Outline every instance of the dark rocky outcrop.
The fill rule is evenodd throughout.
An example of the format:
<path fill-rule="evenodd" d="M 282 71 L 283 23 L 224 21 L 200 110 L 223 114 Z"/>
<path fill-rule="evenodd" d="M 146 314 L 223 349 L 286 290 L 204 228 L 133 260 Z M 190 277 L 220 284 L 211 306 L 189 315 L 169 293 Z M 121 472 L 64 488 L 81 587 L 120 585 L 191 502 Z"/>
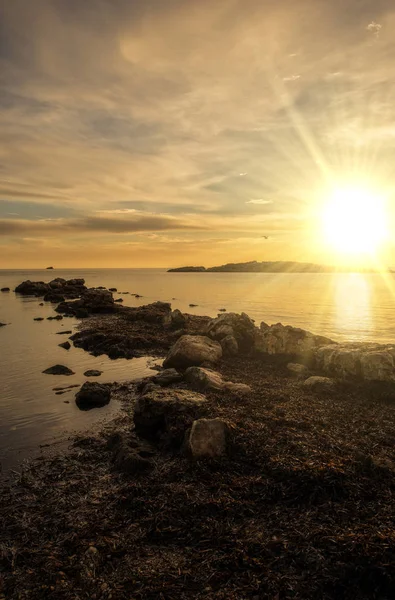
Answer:
<path fill-rule="evenodd" d="M 55 316 L 51 316 L 47 317 L 47 320 L 53 321 L 51 320 L 56 320 L 58 321 L 63 320 L 63 316 L 61 315 L 57 315 Z"/>
<path fill-rule="evenodd" d="M 6 323 L 4 323 L 0 322 L 0 327 L 2 327 L 6 326 Z"/>
<path fill-rule="evenodd" d="M 10 288 L 8 287 L 4 287 L 0 289 L 1 292 L 9 292 L 10 290 Z"/>
<path fill-rule="evenodd" d="M 70 314 L 80 318 L 86 317 L 93 313 L 110 313 L 115 311 L 113 295 L 109 290 L 103 290 L 96 288 L 90 288 L 83 291 L 80 298 L 71 302 L 61 302 L 56 309 L 57 312 L 65 314 Z"/>
<path fill-rule="evenodd" d="M 64 375 L 68 376 L 76 374 L 73 371 L 67 367 L 63 365 L 58 364 L 48 368 L 41 373 L 55 375 Z"/>
<path fill-rule="evenodd" d="M 104 384 L 100 384 L 96 382 L 85 382 L 77 393 L 75 399 L 77 406 L 82 410 L 89 410 L 93 408 L 105 406 L 111 401 L 111 391 L 109 386 Z"/>
<path fill-rule="evenodd" d="M 141 348 L 144 344 L 144 340 L 121 333 L 106 333 L 98 331 L 92 331 L 88 330 L 75 333 L 71 338 L 75 347 L 82 348 L 95 356 L 106 354 L 112 359 L 125 358 L 129 359 L 140 355 L 136 347 Z"/>
<path fill-rule="evenodd" d="M 15 292 L 24 295 L 32 295 L 38 297 L 43 297 L 47 301 L 54 302 L 63 301 L 58 298 L 78 298 L 86 288 L 84 279 L 81 278 L 66 280 L 62 278 L 57 278 L 47 283 L 41 281 L 37 282 L 33 282 L 29 280 L 24 281 L 15 288 Z"/>
<path fill-rule="evenodd" d="M 32 320 L 36 321 L 42 321 L 45 319 L 42 317 L 37 317 Z"/>
<path fill-rule="evenodd" d="M 58 303 L 63 302 L 65 301 L 65 297 L 61 294 L 53 291 L 49 291 L 44 295 L 43 299 L 45 302 Z"/>

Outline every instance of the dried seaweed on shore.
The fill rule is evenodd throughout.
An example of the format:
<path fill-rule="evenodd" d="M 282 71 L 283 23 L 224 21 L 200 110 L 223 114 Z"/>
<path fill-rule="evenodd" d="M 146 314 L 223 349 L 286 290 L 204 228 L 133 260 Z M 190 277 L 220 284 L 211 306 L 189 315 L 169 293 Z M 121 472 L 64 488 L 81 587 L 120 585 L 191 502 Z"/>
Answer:
<path fill-rule="evenodd" d="M 256 599 L 393 599 L 395 591 L 395 562 L 393 498 L 395 491 L 393 435 L 395 422 L 395 407 L 365 388 L 346 384 L 326 396 L 305 392 L 278 367 L 255 358 L 239 356 L 223 363 L 222 372 L 227 378 L 249 383 L 255 391 L 250 397 L 231 396 L 220 392 L 208 392 L 211 413 L 230 422 L 233 440 L 230 456 L 220 462 L 192 463 L 180 455 L 159 451 L 155 454 L 153 471 L 130 478 L 115 472 L 106 440 L 114 430 L 132 435 L 133 389 L 123 388 L 124 413 L 98 435 L 77 439 L 70 452 L 49 460 L 34 463 L 2 490 L 3 529 L 1 543 L 3 589 L 6 599 L 162 599 L 177 600 L 193 598 L 233 600 Z"/>

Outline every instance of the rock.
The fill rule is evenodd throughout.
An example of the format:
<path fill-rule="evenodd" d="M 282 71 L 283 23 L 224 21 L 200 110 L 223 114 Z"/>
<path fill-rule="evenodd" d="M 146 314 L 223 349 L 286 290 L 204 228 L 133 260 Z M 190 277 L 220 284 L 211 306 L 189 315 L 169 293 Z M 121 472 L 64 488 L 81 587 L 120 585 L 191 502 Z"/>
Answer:
<path fill-rule="evenodd" d="M 111 287 L 113 288 L 109 288 L 109 291 L 112 292 L 117 292 L 117 288 Z"/>
<path fill-rule="evenodd" d="M 0 327 L 2 327 L 6 326 L 6 323 L 4 323 L 0 322 Z"/>
<path fill-rule="evenodd" d="M 71 346 L 70 342 L 66 341 L 66 342 L 59 344 L 59 346 L 67 350 L 68 350 L 72 347 Z"/>
<path fill-rule="evenodd" d="M 297 363 L 287 363 L 287 368 L 290 372 L 299 377 L 307 376 L 309 372 L 309 370 L 305 365 Z"/>
<path fill-rule="evenodd" d="M 209 389 L 213 389 L 222 390 L 224 387 L 224 381 L 220 373 L 205 368 L 193 366 L 186 369 L 185 374 L 185 379 L 194 389 L 203 391 Z"/>
<path fill-rule="evenodd" d="M 58 375 L 67 375 L 67 376 L 76 374 L 73 371 L 67 367 L 63 365 L 55 365 L 49 368 L 48 368 L 41 373 L 47 374 Z"/>
<path fill-rule="evenodd" d="M 220 342 L 223 352 L 224 356 L 233 356 L 237 355 L 239 351 L 239 347 L 236 338 L 232 335 L 226 335 L 225 337 L 220 340 Z"/>
<path fill-rule="evenodd" d="M 34 282 L 27 280 L 20 284 L 15 288 L 15 292 L 24 295 L 43 296 L 50 290 L 49 285 L 41 281 L 39 282 Z"/>
<path fill-rule="evenodd" d="M 10 290 L 10 288 L 8 287 L 2 287 L 0 291 L 3 292 L 9 292 Z"/>
<path fill-rule="evenodd" d="M 244 313 L 239 314 L 235 313 L 227 313 L 218 316 L 216 319 L 211 320 L 207 326 L 206 333 L 209 337 L 219 341 L 229 336 L 233 337 L 237 343 L 238 349 L 249 349 L 254 345 L 256 333 L 257 330 L 252 320 Z M 236 348 L 235 343 L 228 341 L 229 347 L 232 347 L 234 352 Z"/>
<path fill-rule="evenodd" d="M 229 392 L 237 394 L 241 394 L 243 395 L 252 393 L 252 389 L 248 384 L 230 382 L 225 382 L 225 384 L 224 389 Z"/>
<path fill-rule="evenodd" d="M 227 449 L 227 440 L 228 428 L 225 422 L 219 419 L 200 419 L 193 422 L 191 429 L 187 435 L 185 446 L 186 452 L 193 458 L 197 460 L 211 458 L 219 458 L 225 456 Z"/>
<path fill-rule="evenodd" d="M 152 377 L 152 381 L 157 384 L 163 387 L 173 384 L 173 383 L 177 383 L 183 380 L 183 376 L 174 368 L 165 369 L 158 374 Z"/>
<path fill-rule="evenodd" d="M 51 289 L 58 289 L 62 288 L 66 284 L 66 280 L 62 278 L 56 278 L 51 281 L 48 284 Z"/>
<path fill-rule="evenodd" d="M 44 303 L 42 302 L 38 304 L 40 305 L 38 306 L 44 306 Z"/>
<path fill-rule="evenodd" d="M 70 334 L 73 332 L 70 330 L 66 330 L 62 331 L 56 332 L 57 335 L 65 335 Z"/>
<path fill-rule="evenodd" d="M 104 289 L 92 288 L 86 289 L 86 288 L 81 291 L 81 297 L 75 301 L 61 302 L 55 310 L 60 313 L 71 314 L 79 318 L 83 318 L 92 313 L 104 313 L 115 312 L 114 300 L 111 292 Z"/>
<path fill-rule="evenodd" d="M 336 383 L 333 379 L 327 377 L 315 376 L 311 376 L 302 383 L 303 387 L 312 390 L 316 392 L 326 392 L 331 391 L 335 387 Z"/>
<path fill-rule="evenodd" d="M 114 300 L 114 302 L 121 303 L 123 302 L 123 299 L 122 298 L 118 298 Z"/>
<path fill-rule="evenodd" d="M 222 356 L 222 349 L 219 343 L 205 336 L 182 335 L 171 348 L 163 364 L 165 368 L 171 367 L 185 369 L 190 366 L 198 366 L 205 362 L 212 363 L 218 362 Z"/>
<path fill-rule="evenodd" d="M 104 384 L 100 384 L 96 382 L 85 382 L 77 393 L 75 399 L 77 406 L 82 410 L 89 410 L 96 407 L 101 407 L 107 405 L 111 399 L 111 392 L 108 386 Z"/>
<path fill-rule="evenodd" d="M 158 389 L 160 389 L 161 386 L 158 384 L 156 384 L 152 381 L 146 381 L 142 386 L 140 392 L 140 393 L 142 396 Z"/>
<path fill-rule="evenodd" d="M 221 308 L 220 307 L 219 312 L 226 312 L 227 309 L 225 308 Z"/>
<path fill-rule="evenodd" d="M 147 458 L 140 455 L 136 449 L 130 447 L 125 443 L 121 443 L 117 448 L 113 459 L 114 466 L 117 470 L 130 475 L 145 472 L 153 468 L 153 462 Z"/>
<path fill-rule="evenodd" d="M 36 321 L 42 321 L 45 319 L 42 317 L 37 317 L 32 320 Z"/>
<path fill-rule="evenodd" d="M 166 322 L 171 328 L 176 329 L 182 329 L 186 326 L 187 322 L 187 318 L 179 309 L 175 309 L 170 313 Z"/>
<path fill-rule="evenodd" d="M 270 326 L 264 326 L 260 331 L 256 333 L 255 340 L 255 349 L 259 352 L 266 353 L 272 355 L 278 354 L 299 356 L 312 355 L 316 349 L 322 346 L 336 343 L 328 338 L 315 335 L 305 330 L 289 326 L 285 326 L 280 323 Z"/>
<path fill-rule="evenodd" d="M 84 376 L 87 377 L 96 377 L 100 376 L 103 372 L 99 370 L 92 369 L 84 372 Z"/>
<path fill-rule="evenodd" d="M 317 350 L 315 356 L 317 368 L 328 375 L 343 379 L 360 379 L 370 381 L 384 381 L 391 382 L 395 381 L 395 347 L 391 345 L 367 344 L 353 344 L 331 345 L 325 346 Z"/>
<path fill-rule="evenodd" d="M 43 300 L 46 302 L 56 303 L 60 303 L 65 301 L 65 297 L 61 294 L 53 291 L 48 291 L 44 296 Z"/>
<path fill-rule="evenodd" d="M 193 421 L 202 416 L 207 402 L 206 398 L 200 394 L 186 390 L 163 388 L 157 388 L 139 397 L 136 403 L 134 413 L 134 421 L 137 432 L 144 437 L 158 437 L 165 434 L 172 443 L 177 443 L 181 444 L 184 438 L 186 430 L 191 426 Z"/>
<path fill-rule="evenodd" d="M 185 380 L 195 389 L 201 391 L 212 389 L 217 390 L 223 390 L 235 393 L 240 393 L 242 394 L 251 393 L 252 389 L 247 384 L 229 382 L 224 380 L 221 374 L 215 371 L 201 367 L 189 367 L 185 372 Z"/>
<path fill-rule="evenodd" d="M 56 320 L 58 321 L 63 319 L 63 316 L 59 315 L 55 315 L 57 316 L 53 316 L 47 317 L 47 320 L 53 321 L 51 320 Z"/>
<path fill-rule="evenodd" d="M 360 359 L 362 375 L 363 379 L 371 381 L 395 381 L 394 354 L 388 351 L 368 351 L 364 353 L 363 352 Z"/>
<path fill-rule="evenodd" d="M 189 303 L 189 307 L 196 307 L 199 305 L 195 304 L 191 303 L 190 305 Z"/>

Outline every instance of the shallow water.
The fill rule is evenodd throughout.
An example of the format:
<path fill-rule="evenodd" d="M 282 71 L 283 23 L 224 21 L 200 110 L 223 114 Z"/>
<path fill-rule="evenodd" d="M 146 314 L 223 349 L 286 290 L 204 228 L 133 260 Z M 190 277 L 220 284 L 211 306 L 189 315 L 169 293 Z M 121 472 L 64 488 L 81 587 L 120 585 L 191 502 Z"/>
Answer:
<path fill-rule="evenodd" d="M 132 269 L 58 270 L 49 271 L 0 271 L 0 288 L 6 286 L 12 289 L 25 279 L 48 281 L 55 277 L 84 277 L 88 286 L 116 287 L 121 292 L 139 293 L 144 297 L 137 299 L 130 295 L 113 296 L 124 298 L 124 305 L 137 306 L 159 300 L 172 302 L 172 307 L 195 314 L 217 315 L 220 308 L 249 314 L 258 324 L 263 320 L 270 324 L 280 322 L 305 328 L 337 339 L 395 342 L 395 276 L 348 274 L 185 273 L 167 273 L 162 269 Z M 0 329 L 0 458 L 4 467 L 8 467 L 18 457 L 26 455 L 31 447 L 48 442 L 60 434 L 86 428 L 100 420 L 107 418 L 117 411 L 116 401 L 106 407 L 86 412 L 79 411 L 74 402 L 75 388 L 62 395 L 55 395 L 53 387 L 82 383 L 86 378 L 82 375 L 86 369 L 95 368 L 102 370 L 104 375 L 94 380 L 106 382 L 128 380 L 154 373 L 148 367 L 158 361 L 151 359 L 111 360 L 106 357 L 93 357 L 82 350 L 72 347 L 68 352 L 57 345 L 67 339 L 69 335 L 56 335 L 58 331 L 77 328 L 77 319 L 66 318 L 61 321 L 33 321 L 34 317 L 55 315 L 52 304 L 39 305 L 42 299 L 18 296 L 12 292 L 0 294 L 0 322 L 10 323 Z M 43 370 L 57 363 L 64 364 L 75 371 L 75 375 L 68 377 L 41 374 Z M 189 303 L 198 304 L 193 308 L 189 307 Z"/>

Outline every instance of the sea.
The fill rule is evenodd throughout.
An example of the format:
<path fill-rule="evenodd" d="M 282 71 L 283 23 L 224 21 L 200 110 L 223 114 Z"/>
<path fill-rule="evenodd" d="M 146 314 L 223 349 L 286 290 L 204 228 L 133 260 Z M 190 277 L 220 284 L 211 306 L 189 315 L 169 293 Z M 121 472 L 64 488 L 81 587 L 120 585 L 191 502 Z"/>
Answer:
<path fill-rule="evenodd" d="M 41 299 L 14 294 L 14 288 L 24 280 L 49 281 L 55 277 L 71 278 L 83 277 L 89 287 L 115 287 L 120 292 L 130 292 L 122 296 L 124 306 L 137 306 L 163 300 L 184 312 L 215 317 L 221 308 L 231 312 L 245 312 L 259 325 L 261 321 L 271 324 L 279 322 L 303 328 L 339 341 L 372 341 L 384 343 L 395 343 L 395 278 L 394 274 L 326 273 L 170 273 L 163 269 L 55 269 L 51 270 L 0 270 L 0 287 L 10 287 L 10 293 L 0 293 L 0 322 L 8 324 L 0 329 L 0 462 L 3 474 L 19 468 L 22 461 L 41 452 L 46 446 L 62 442 L 73 434 L 93 428 L 115 415 L 120 408 L 115 400 L 105 407 L 88 411 L 80 411 L 74 402 L 76 387 L 59 396 L 53 388 L 81 384 L 87 379 L 83 374 L 87 369 L 100 369 L 104 374 L 95 380 L 103 382 L 128 381 L 152 374 L 158 360 L 151 357 L 111 360 L 105 356 L 94 357 L 81 349 L 64 350 L 57 345 L 69 337 L 58 332 L 75 330 L 80 322 L 71 317 L 62 321 L 49 321 L 45 318 L 54 314 L 54 306 L 49 303 L 40 306 Z M 43 370 L 55 364 L 64 364 L 76 372 L 72 377 L 44 375 Z M 34 317 L 44 317 L 44 321 L 34 321 Z M 140 299 L 129 294 L 140 294 Z"/>

